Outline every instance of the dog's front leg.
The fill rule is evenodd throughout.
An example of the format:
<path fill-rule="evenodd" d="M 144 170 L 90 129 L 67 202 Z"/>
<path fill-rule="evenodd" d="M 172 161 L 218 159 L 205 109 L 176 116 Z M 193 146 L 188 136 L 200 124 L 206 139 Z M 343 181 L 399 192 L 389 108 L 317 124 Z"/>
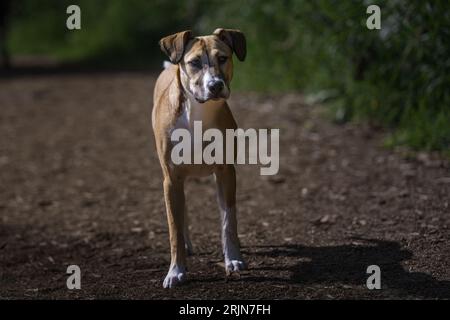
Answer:
<path fill-rule="evenodd" d="M 236 177 L 234 165 L 223 165 L 215 174 L 217 189 L 217 194 L 221 215 L 221 223 L 222 243 L 225 262 L 226 275 L 246 269 L 246 265 L 242 258 L 240 251 L 240 246 L 237 231 L 236 204 L 235 198 L 236 188 Z"/>
<path fill-rule="evenodd" d="M 176 177 L 165 177 L 164 182 L 164 192 L 169 230 L 170 237 L 171 261 L 169 271 L 163 283 L 164 288 L 170 288 L 182 282 L 186 279 L 186 253 L 184 235 L 184 207 L 185 203 L 184 190 L 184 183 L 183 179 Z"/>

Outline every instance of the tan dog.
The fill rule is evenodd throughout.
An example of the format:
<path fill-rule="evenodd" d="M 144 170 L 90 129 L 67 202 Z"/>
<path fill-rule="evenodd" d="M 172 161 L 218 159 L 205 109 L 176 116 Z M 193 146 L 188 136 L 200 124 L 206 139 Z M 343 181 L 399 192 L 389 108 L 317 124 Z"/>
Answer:
<path fill-rule="evenodd" d="M 154 93 L 154 105 L 152 113 L 152 122 L 158 154 L 164 177 L 164 193 L 170 237 L 171 264 L 163 285 L 166 289 L 172 287 L 186 280 L 186 254 L 192 252 L 188 231 L 184 191 L 184 181 L 189 176 L 202 176 L 214 174 L 217 188 L 217 196 L 221 214 L 222 230 L 222 241 L 226 273 L 237 272 L 246 268 L 240 252 L 237 229 L 235 195 L 236 189 L 236 178 L 234 164 L 174 164 L 171 158 L 171 151 L 175 143 L 170 139 L 174 129 L 183 128 L 193 132 L 193 121 L 201 121 L 204 129 L 215 128 L 224 133 L 226 129 L 236 129 L 237 125 L 226 102 L 230 94 L 230 84 L 233 74 L 233 64 L 232 57 L 233 51 L 239 60 L 244 61 L 246 54 L 246 39 L 239 30 L 217 29 L 211 36 L 193 37 L 191 31 L 185 31 L 160 39 L 161 50 L 169 56 L 171 63 L 160 75 L 156 83 Z"/>

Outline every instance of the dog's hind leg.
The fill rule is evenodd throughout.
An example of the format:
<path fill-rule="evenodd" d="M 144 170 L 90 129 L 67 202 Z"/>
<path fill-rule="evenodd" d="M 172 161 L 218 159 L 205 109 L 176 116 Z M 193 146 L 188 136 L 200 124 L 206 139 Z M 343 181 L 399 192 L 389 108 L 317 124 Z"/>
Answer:
<path fill-rule="evenodd" d="M 246 265 L 241 254 L 239 241 L 237 233 L 237 225 L 235 196 L 236 188 L 236 177 L 234 165 L 225 165 L 216 171 L 215 176 L 217 188 L 217 194 L 221 217 L 221 221 L 222 243 L 225 262 L 226 275 L 246 269 Z"/>
<path fill-rule="evenodd" d="M 186 205 L 185 204 L 184 211 L 184 236 L 186 252 L 188 256 L 194 255 L 193 254 L 193 248 L 192 243 L 190 238 L 189 227 L 189 222 Z"/>

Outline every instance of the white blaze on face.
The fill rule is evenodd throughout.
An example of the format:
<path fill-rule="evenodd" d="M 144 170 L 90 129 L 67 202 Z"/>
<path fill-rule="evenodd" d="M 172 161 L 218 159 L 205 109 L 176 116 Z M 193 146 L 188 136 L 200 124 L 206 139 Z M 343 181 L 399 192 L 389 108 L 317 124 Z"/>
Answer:
<path fill-rule="evenodd" d="M 216 80 L 215 78 L 208 69 L 205 73 L 203 79 L 203 91 L 205 94 L 205 99 L 210 93 L 208 88 L 208 84 L 210 81 L 214 81 Z"/>
<path fill-rule="evenodd" d="M 217 76 L 213 75 L 210 71 L 210 69 L 208 69 L 204 74 L 202 84 L 204 95 L 203 99 L 207 100 L 213 95 L 210 91 L 208 87 L 208 83 L 222 82 L 223 86 L 223 88 L 220 93 L 219 96 L 223 98 L 228 98 L 229 96 L 229 91 L 228 87 L 223 79 Z"/>

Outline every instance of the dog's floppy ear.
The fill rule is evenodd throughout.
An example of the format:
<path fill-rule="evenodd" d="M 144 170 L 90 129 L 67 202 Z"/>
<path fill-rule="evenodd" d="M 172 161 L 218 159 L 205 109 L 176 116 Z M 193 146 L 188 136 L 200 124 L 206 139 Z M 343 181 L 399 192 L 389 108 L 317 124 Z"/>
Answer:
<path fill-rule="evenodd" d="M 192 33 L 191 30 L 181 32 L 162 38 L 159 42 L 162 51 L 169 57 L 171 62 L 175 64 L 179 63 L 184 53 L 185 48 L 189 40 L 192 39 Z"/>
<path fill-rule="evenodd" d="M 216 35 L 229 46 L 235 53 L 237 57 L 240 61 L 244 61 L 246 56 L 246 39 L 243 33 L 239 30 L 218 28 L 212 34 Z"/>

